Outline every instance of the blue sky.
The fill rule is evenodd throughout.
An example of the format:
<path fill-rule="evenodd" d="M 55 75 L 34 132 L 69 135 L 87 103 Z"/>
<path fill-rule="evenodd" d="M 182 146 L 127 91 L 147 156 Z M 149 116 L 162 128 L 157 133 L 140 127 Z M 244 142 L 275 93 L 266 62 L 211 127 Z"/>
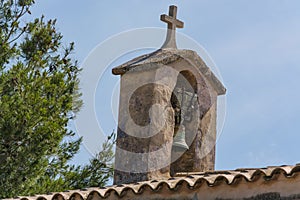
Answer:
<path fill-rule="evenodd" d="M 34 17 L 43 14 L 48 18 L 58 18 L 58 29 L 64 36 L 64 43 L 74 41 L 77 47 L 74 55 L 82 65 L 84 60 L 97 45 L 113 35 L 135 28 L 154 27 L 165 28 L 166 25 L 159 20 L 160 14 L 167 13 L 169 5 L 174 4 L 178 6 L 178 18 L 185 22 L 185 28 L 178 31 L 187 35 L 195 40 L 204 47 L 216 64 L 221 74 L 227 89 L 227 108 L 225 122 L 222 133 L 217 142 L 216 169 L 233 169 L 241 167 L 260 167 L 272 165 L 297 164 L 300 160 L 297 150 L 300 139 L 300 95 L 299 91 L 300 81 L 300 0 L 256 0 L 248 1 L 230 0 L 222 1 L 218 0 L 158 1 L 125 0 L 105 1 L 87 0 L 83 1 L 65 0 L 37 0 L 37 4 L 32 11 Z M 109 132 L 116 127 L 109 107 L 101 108 L 96 104 L 98 120 L 104 122 L 105 126 L 104 131 Z M 99 82 L 97 94 L 102 90 L 111 91 L 109 84 L 117 81 L 119 77 L 112 76 L 108 70 L 105 80 Z M 84 163 L 90 155 L 87 150 L 83 147 L 80 154 L 75 158 L 74 163 Z"/>

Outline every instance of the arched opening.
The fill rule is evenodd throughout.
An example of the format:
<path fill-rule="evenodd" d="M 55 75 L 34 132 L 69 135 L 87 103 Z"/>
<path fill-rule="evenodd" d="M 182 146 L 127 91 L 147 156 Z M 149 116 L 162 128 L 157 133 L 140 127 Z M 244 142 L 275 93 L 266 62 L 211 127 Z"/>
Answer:
<path fill-rule="evenodd" d="M 194 157 L 191 155 L 194 151 L 190 147 L 194 140 L 198 130 L 199 120 L 199 109 L 197 91 L 197 81 L 194 75 L 190 71 L 184 70 L 179 73 L 177 77 L 177 81 L 171 96 L 171 104 L 174 110 L 174 129 L 173 142 L 172 153 L 171 176 L 178 172 L 182 171 L 182 164 L 178 165 L 178 162 L 185 163 L 187 165 L 191 164 L 189 157 Z"/>

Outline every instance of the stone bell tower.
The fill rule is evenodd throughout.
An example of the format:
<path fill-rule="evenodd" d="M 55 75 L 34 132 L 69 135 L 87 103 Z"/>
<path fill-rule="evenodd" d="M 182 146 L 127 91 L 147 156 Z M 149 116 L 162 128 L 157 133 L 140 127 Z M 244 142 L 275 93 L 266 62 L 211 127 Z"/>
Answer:
<path fill-rule="evenodd" d="M 169 178 L 179 172 L 198 172 L 214 169 L 215 157 L 217 96 L 225 94 L 226 90 L 222 84 L 198 55 L 193 50 L 177 49 L 176 40 L 176 28 L 183 28 L 183 23 L 176 18 L 177 10 L 176 6 L 170 6 L 168 15 L 161 15 L 161 20 L 168 24 L 167 39 L 160 49 L 152 53 L 140 56 L 117 67 L 112 70 L 113 75 L 121 75 L 118 128 L 117 137 L 115 161 L 114 184 L 129 183 L 148 180 Z"/>

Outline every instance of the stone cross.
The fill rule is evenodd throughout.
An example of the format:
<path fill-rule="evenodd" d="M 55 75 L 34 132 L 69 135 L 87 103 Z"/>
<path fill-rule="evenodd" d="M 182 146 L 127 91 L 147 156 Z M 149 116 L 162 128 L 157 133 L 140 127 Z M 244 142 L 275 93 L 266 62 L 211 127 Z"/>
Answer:
<path fill-rule="evenodd" d="M 176 41 L 176 37 L 175 32 L 176 34 L 176 28 L 183 28 L 184 24 L 183 22 L 177 19 L 176 20 L 177 12 L 177 7 L 173 5 L 172 4 L 169 8 L 169 15 L 164 14 L 162 15 L 161 16 L 161 21 L 166 22 L 168 25 L 167 35 L 166 40 L 162 47 L 162 49 L 165 48 L 177 48 Z"/>

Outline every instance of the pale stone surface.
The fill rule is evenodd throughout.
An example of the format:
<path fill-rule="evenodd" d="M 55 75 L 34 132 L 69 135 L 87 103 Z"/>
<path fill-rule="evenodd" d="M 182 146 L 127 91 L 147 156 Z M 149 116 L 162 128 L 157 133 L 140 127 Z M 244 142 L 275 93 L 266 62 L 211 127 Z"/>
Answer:
<path fill-rule="evenodd" d="M 128 62 L 112 70 L 114 74 L 122 74 L 121 78 L 119 119 L 115 165 L 114 183 L 118 184 L 157 179 L 165 179 L 178 172 L 190 172 L 210 170 L 214 170 L 215 156 L 216 126 L 216 106 L 217 96 L 225 93 L 225 88 L 218 80 L 195 52 L 187 50 L 164 49 Z M 175 122 L 175 113 L 171 103 L 171 97 L 175 87 L 180 88 L 187 85 L 188 92 L 195 92 L 198 99 L 198 103 L 191 112 L 192 120 L 183 122 L 185 126 L 186 141 L 190 148 L 185 153 L 172 150 L 173 137 L 176 133 Z"/>
<path fill-rule="evenodd" d="M 197 78 L 197 75 L 200 74 L 205 78 L 214 89 L 218 95 L 222 95 L 226 93 L 226 89 L 223 85 L 199 56 L 197 54 L 195 51 L 183 49 L 174 49 L 171 48 L 167 49 L 160 49 L 152 53 L 143 55 L 133 59 L 119 66 L 112 69 L 112 73 L 116 75 L 120 75 L 124 74 L 129 71 L 134 71 L 139 72 L 137 71 L 153 70 L 153 68 L 157 68 L 158 66 L 157 64 L 165 65 L 169 65 L 169 64 L 174 62 L 178 62 L 182 60 L 186 61 L 188 64 L 193 66 L 194 68 L 192 72 Z"/>
<path fill-rule="evenodd" d="M 163 74 L 162 70 L 157 69 L 148 71 L 128 73 L 121 77 L 121 90 L 119 114 L 119 126 L 117 138 L 116 163 L 116 169 L 121 169 L 115 171 L 114 178 L 115 184 L 134 182 L 144 180 L 149 180 L 156 177 L 165 178 L 169 178 L 169 164 L 171 161 L 171 150 L 173 139 L 173 124 L 174 112 L 170 104 L 170 100 L 172 92 L 172 87 L 176 84 L 172 83 L 175 79 L 169 76 L 165 76 L 157 75 L 157 71 Z M 126 150 L 125 154 L 123 150 Z"/>

